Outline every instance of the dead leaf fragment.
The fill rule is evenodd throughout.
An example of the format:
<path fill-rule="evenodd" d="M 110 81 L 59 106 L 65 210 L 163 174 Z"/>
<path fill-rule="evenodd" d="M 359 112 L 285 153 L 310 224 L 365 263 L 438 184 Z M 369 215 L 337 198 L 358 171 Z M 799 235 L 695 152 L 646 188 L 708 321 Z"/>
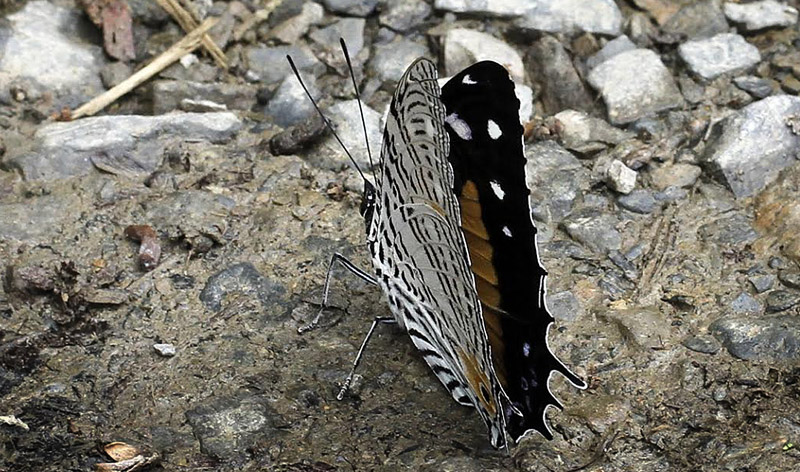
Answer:
<path fill-rule="evenodd" d="M 135 447 L 123 442 L 112 442 L 104 446 L 104 452 L 110 457 L 117 462 L 131 459 L 140 454 L 139 450 Z"/>

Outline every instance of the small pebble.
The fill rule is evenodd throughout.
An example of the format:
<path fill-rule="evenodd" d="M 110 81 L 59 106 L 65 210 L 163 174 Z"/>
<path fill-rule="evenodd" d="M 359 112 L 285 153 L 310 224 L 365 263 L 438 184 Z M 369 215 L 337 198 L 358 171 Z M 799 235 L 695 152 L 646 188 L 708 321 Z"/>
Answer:
<path fill-rule="evenodd" d="M 153 347 L 158 353 L 160 355 L 164 357 L 172 357 L 176 355 L 176 349 L 174 345 L 169 343 L 158 343 L 153 345 Z"/>

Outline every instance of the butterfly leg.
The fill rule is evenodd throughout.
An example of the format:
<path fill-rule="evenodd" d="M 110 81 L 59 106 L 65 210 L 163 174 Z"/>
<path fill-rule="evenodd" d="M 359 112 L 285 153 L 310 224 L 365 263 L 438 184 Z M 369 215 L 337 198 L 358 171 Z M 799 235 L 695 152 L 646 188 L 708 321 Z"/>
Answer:
<path fill-rule="evenodd" d="M 326 275 L 323 291 L 323 296 L 320 309 L 314 319 L 308 324 L 298 328 L 298 333 L 302 334 L 307 331 L 314 329 L 318 324 L 323 313 L 327 307 L 330 285 L 334 268 L 336 263 L 340 264 L 345 267 L 349 271 L 368 283 L 374 285 L 378 285 L 377 280 L 369 274 L 358 267 L 339 253 L 334 253 L 330 261 Z"/>
<path fill-rule="evenodd" d="M 353 363 L 352 367 L 343 384 L 340 391 L 337 395 L 337 400 L 341 401 L 349 388 L 355 374 L 355 372 L 363 356 L 366 347 L 375 329 L 378 324 L 395 324 L 398 322 L 392 317 L 376 317 L 373 321 L 361 345 Z"/>

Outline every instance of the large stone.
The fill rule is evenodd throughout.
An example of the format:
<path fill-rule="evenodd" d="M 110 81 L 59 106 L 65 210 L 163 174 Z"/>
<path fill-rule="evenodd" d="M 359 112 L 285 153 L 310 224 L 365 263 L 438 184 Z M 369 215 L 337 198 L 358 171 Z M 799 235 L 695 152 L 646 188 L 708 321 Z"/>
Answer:
<path fill-rule="evenodd" d="M 21 170 L 27 180 L 50 180 L 89 173 L 95 166 L 112 173 L 150 173 L 161 163 L 163 150 L 169 142 L 196 140 L 221 142 L 231 138 L 243 125 L 237 116 L 228 112 L 214 113 L 178 113 L 155 116 L 117 115 L 86 118 L 70 122 L 62 122 L 45 125 L 35 133 L 33 150 L 9 159 L 8 164 Z"/>
<path fill-rule="evenodd" d="M 284 128 L 295 125 L 316 116 L 316 111 L 311 101 L 307 96 L 300 82 L 296 77 L 290 76 L 285 78 L 265 107 L 263 112 L 271 118 L 274 123 Z M 312 96 L 318 99 L 319 93 L 313 76 L 301 74 L 302 79 Z"/>
<path fill-rule="evenodd" d="M 755 31 L 773 27 L 786 27 L 794 25 L 798 20 L 798 10 L 792 7 L 774 0 L 764 0 L 745 4 L 726 2 L 723 8 L 725 14 L 730 21 L 737 24 L 746 31 Z"/>
<path fill-rule="evenodd" d="M 761 59 L 760 53 L 756 47 L 750 44 L 739 34 L 723 33 L 710 38 L 691 41 L 681 44 L 678 50 L 681 57 L 693 72 L 704 79 L 710 80 L 727 73 L 735 73 L 747 70 L 757 64 Z"/>
<path fill-rule="evenodd" d="M 477 15 L 483 15 L 497 17 L 517 17 L 525 14 L 529 7 L 526 2 L 514 0 L 435 0 L 434 5 L 434 9 L 448 11 L 456 13 L 463 13 Z"/>
<path fill-rule="evenodd" d="M 506 67 L 514 81 L 524 82 L 524 68 L 522 58 L 516 50 L 504 42 L 488 34 L 477 31 L 459 28 L 455 28 L 448 31 L 444 43 L 445 70 L 448 75 L 454 75 L 463 69 L 476 62 L 487 60 L 492 60 Z"/>
<path fill-rule="evenodd" d="M 375 75 L 383 82 L 388 82 L 393 86 L 399 81 L 408 66 L 415 60 L 420 57 L 428 55 L 428 50 L 425 46 L 399 36 L 395 40 L 390 43 L 375 46 L 375 50 L 370 65 Z"/>
<path fill-rule="evenodd" d="M 538 219 L 545 222 L 557 222 L 562 220 L 572 209 L 574 201 L 589 184 L 588 170 L 584 169 L 580 161 L 571 153 L 552 141 L 542 141 L 526 147 L 525 153 L 527 158 L 526 171 L 526 184 L 531 190 L 531 199 L 534 216 Z"/>
<path fill-rule="evenodd" d="M 737 197 L 745 197 L 755 194 L 777 178 L 780 171 L 797 163 L 797 156 L 800 151 L 800 133 L 794 132 L 789 123 L 790 117 L 800 113 L 800 98 L 788 95 L 770 96 L 749 105 L 714 125 L 704 153 L 699 157 L 712 175 L 726 185 Z"/>
<path fill-rule="evenodd" d="M 616 36 L 621 33 L 623 18 L 619 9 L 613 0 L 528 0 L 528 2 L 517 2 L 528 4 L 524 15 L 514 20 L 514 26 L 522 32 L 547 32 L 571 34 L 585 32 Z"/>
<path fill-rule="evenodd" d="M 601 63 L 592 70 L 588 78 L 589 83 L 600 92 L 607 106 L 609 119 L 614 124 L 622 124 L 629 123 L 645 116 L 682 105 L 683 98 L 669 71 L 664 65 L 657 54 L 648 49 L 637 49 L 620 53 Z"/>
<path fill-rule="evenodd" d="M 677 38 L 687 38 L 691 39 L 709 37 L 718 34 L 727 32 L 729 27 L 717 0 L 702 0 L 704 1 L 689 2 L 675 14 L 670 17 L 662 27 L 662 32 Z"/>
<path fill-rule="evenodd" d="M 557 39 L 551 36 L 545 36 L 535 42 L 530 51 L 530 58 L 527 62 L 531 67 L 531 77 L 538 81 L 541 87 L 541 98 L 547 114 L 554 114 L 567 109 L 591 111 L 594 105 L 594 101 L 573 65 L 571 58 L 562 45 Z"/>
<path fill-rule="evenodd" d="M 365 17 L 370 15 L 376 8 L 380 0 L 323 0 L 326 9 L 334 13 L 352 16 Z"/>
<path fill-rule="evenodd" d="M 307 33 L 311 25 L 319 24 L 324 19 L 324 8 L 319 4 L 312 2 L 303 3 L 301 11 L 296 15 L 284 20 L 272 28 L 268 32 L 268 37 L 277 39 L 286 44 L 293 44 L 299 41 L 301 37 Z"/>
<path fill-rule="evenodd" d="M 398 32 L 408 32 L 420 28 L 431 15 L 432 9 L 430 5 L 424 0 L 404 0 L 406 1 L 389 2 L 381 13 L 379 19 L 380 24 Z"/>
<path fill-rule="evenodd" d="M 184 101 L 190 100 L 195 101 L 206 100 L 223 106 L 228 109 L 249 110 L 256 104 L 256 87 L 243 84 L 215 83 L 207 83 L 159 80 L 153 83 L 153 112 L 158 115 L 179 109 L 184 109 L 185 105 Z"/>
<path fill-rule="evenodd" d="M 354 99 L 349 101 L 338 102 L 328 109 L 326 115 L 334 126 L 338 135 L 345 146 L 352 154 L 361 169 L 369 169 L 369 163 L 365 140 L 365 134 L 360 117 L 358 101 Z M 381 125 L 381 114 L 362 103 L 370 150 L 373 157 L 373 163 L 377 163 L 381 148 L 383 131 Z M 332 135 L 327 141 L 327 146 L 340 154 L 343 161 L 348 159 L 335 139 Z"/>
<path fill-rule="evenodd" d="M 561 130 L 559 134 L 565 148 L 582 153 L 588 153 L 601 150 L 611 145 L 616 145 L 629 138 L 633 138 L 633 133 L 619 129 L 610 125 L 604 120 L 590 116 L 586 113 L 573 110 L 564 110 L 554 116 L 561 124 Z"/>
<path fill-rule="evenodd" d="M 0 23 L 0 94 L 6 94 L 11 86 L 19 86 L 29 94 L 37 96 L 46 91 L 64 98 L 64 105 L 75 106 L 104 90 L 99 73 L 105 61 L 101 48 L 82 39 L 79 35 L 76 26 L 81 24 L 81 14 L 78 10 L 67 9 L 48 2 L 39 0 L 28 2 L 21 10 L 6 17 L 7 22 Z"/>
<path fill-rule="evenodd" d="M 586 65 L 588 69 L 592 69 L 601 63 L 623 52 L 629 51 L 637 48 L 636 44 L 631 41 L 625 34 L 609 42 L 599 51 L 586 60 Z"/>
<path fill-rule="evenodd" d="M 340 38 L 345 40 L 349 54 L 353 61 L 357 61 L 359 55 L 364 48 L 364 28 L 367 20 L 361 18 L 342 18 L 336 22 L 325 27 L 312 32 L 309 36 L 312 41 L 320 48 L 324 51 L 323 60 L 329 65 L 333 67 L 340 65 L 344 66 L 345 62 L 340 43 Z"/>
<path fill-rule="evenodd" d="M 616 227 L 619 222 L 617 218 L 611 215 L 601 213 L 590 209 L 571 213 L 568 218 L 562 223 L 563 228 L 571 238 L 583 244 L 594 252 L 600 254 L 605 254 L 611 251 L 620 249 L 622 242 L 622 237 Z"/>
<path fill-rule="evenodd" d="M 297 68 L 302 72 L 306 72 L 315 75 L 321 74 L 325 70 L 325 66 L 317 59 L 307 46 L 290 46 L 264 47 L 252 47 L 245 50 L 244 57 L 250 75 L 262 82 L 268 84 L 274 84 L 282 81 L 286 78 L 293 75 L 291 68 L 286 58 L 287 55 L 291 56 Z"/>
<path fill-rule="evenodd" d="M 710 331 L 734 357 L 747 360 L 782 361 L 800 362 L 800 326 L 795 315 L 783 315 L 774 317 L 758 318 L 747 317 L 737 318 L 726 318 L 720 319 L 711 324 Z"/>

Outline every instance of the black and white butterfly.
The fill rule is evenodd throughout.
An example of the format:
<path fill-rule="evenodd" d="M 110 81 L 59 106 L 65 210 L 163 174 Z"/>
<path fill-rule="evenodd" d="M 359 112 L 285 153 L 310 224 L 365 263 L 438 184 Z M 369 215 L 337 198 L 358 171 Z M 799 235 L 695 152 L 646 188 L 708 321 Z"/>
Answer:
<path fill-rule="evenodd" d="M 579 389 L 586 385 L 554 356 L 548 345 L 547 334 L 553 319 L 545 305 L 545 272 L 538 259 L 535 227 L 531 218 L 522 127 L 514 84 L 505 68 L 492 61 L 479 62 L 458 73 L 439 89 L 435 64 L 422 57 L 409 66 L 399 83 L 389 107 L 375 183 L 366 179 L 361 212 L 364 217 L 374 276 L 360 269 L 337 254 L 332 258 L 325 284 L 323 306 L 324 310 L 332 268 L 337 261 L 364 279 L 382 288 L 394 317 L 375 319 L 352 367 L 354 371 L 370 336 L 379 322 L 395 322 L 405 329 L 428 365 L 458 403 L 475 407 L 490 431 L 491 444 L 498 449 L 534 430 L 552 439 L 545 415 L 548 405 L 562 407 L 548 389 L 550 374 L 560 372 Z M 352 370 L 338 398 L 342 397 L 352 377 Z"/>

